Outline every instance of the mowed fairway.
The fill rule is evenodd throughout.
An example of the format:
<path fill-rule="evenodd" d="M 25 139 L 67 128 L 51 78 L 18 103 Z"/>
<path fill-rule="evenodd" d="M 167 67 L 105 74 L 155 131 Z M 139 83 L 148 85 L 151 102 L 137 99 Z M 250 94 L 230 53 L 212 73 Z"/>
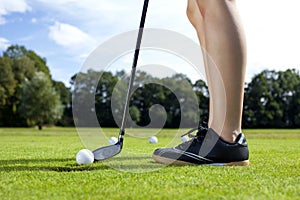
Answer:
<path fill-rule="evenodd" d="M 124 153 L 110 160 L 83 166 L 76 165 L 75 156 L 78 150 L 84 148 L 74 128 L 45 128 L 42 132 L 35 129 L 1 129 L 0 131 L 0 199 L 141 199 L 300 199 L 300 130 L 245 130 L 250 149 L 250 167 L 222 167 L 200 166 L 162 166 L 154 163 L 150 157 L 153 150 L 158 147 L 166 145 L 172 140 L 176 130 L 167 129 L 158 134 L 159 143 L 152 145 L 146 139 L 138 139 L 127 136 L 125 140 Z M 109 135 L 118 135 L 118 129 L 106 129 Z"/>

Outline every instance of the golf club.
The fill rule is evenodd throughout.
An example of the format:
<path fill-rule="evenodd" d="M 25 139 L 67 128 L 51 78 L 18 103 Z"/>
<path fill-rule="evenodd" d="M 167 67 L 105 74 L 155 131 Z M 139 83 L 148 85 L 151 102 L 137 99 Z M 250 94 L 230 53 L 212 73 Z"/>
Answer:
<path fill-rule="evenodd" d="M 125 133 L 125 126 L 127 119 L 127 114 L 129 107 L 131 93 L 134 80 L 135 76 L 138 59 L 141 43 L 143 32 L 146 16 L 148 5 L 149 0 L 144 0 L 144 2 L 142 14 L 139 28 L 137 40 L 136 45 L 131 72 L 130 80 L 129 81 L 127 94 L 125 104 L 122 120 L 119 135 L 118 141 L 116 144 L 99 148 L 93 151 L 95 161 L 100 161 L 114 156 L 121 152 L 123 146 L 123 142 Z"/>

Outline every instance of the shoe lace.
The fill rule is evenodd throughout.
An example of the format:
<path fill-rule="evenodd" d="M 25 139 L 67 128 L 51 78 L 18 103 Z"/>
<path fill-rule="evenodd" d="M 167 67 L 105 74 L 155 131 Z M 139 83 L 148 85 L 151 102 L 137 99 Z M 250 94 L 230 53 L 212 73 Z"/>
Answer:
<path fill-rule="evenodd" d="M 178 149 L 184 150 L 191 145 L 195 145 L 198 141 L 198 143 L 203 141 L 205 137 L 208 130 L 207 126 L 206 125 L 208 123 L 203 123 L 204 125 L 200 125 L 196 128 L 194 128 L 190 130 L 186 133 L 181 136 L 182 137 L 187 136 L 192 139 L 185 142 L 184 142 L 177 146 Z M 195 134 L 191 134 L 196 131 L 197 129 L 197 133 Z"/>

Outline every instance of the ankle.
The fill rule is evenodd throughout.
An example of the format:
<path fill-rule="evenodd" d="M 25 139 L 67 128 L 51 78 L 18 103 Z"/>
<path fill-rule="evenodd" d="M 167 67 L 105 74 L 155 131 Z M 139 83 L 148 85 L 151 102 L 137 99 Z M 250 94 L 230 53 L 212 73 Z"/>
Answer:
<path fill-rule="evenodd" d="M 240 130 L 225 130 L 223 129 L 222 131 L 218 132 L 216 132 L 223 140 L 230 143 L 234 143 L 236 140 L 236 139 L 241 132 Z"/>

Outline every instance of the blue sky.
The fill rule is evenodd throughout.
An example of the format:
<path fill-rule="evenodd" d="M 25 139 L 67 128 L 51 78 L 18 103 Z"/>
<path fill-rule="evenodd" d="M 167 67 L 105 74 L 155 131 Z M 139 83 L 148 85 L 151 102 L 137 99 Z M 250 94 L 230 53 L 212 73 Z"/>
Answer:
<path fill-rule="evenodd" d="M 62 81 L 68 84 L 70 77 L 79 71 L 86 57 L 99 45 L 108 39 L 123 32 L 138 28 L 143 1 L 131 0 L 28 0 L 0 0 L 0 51 L 4 51 L 8 46 L 14 44 L 23 45 L 27 48 L 33 50 L 46 59 L 52 75 L 55 80 Z M 300 29 L 299 25 L 300 17 L 300 0 L 237 0 L 238 7 L 245 27 L 248 44 L 248 58 L 247 79 L 264 69 L 283 70 L 289 68 L 295 68 L 300 69 Z M 177 1 L 171 0 L 150 0 L 146 28 L 162 28 L 176 31 L 198 42 L 195 32 L 185 16 L 186 0 Z"/>

